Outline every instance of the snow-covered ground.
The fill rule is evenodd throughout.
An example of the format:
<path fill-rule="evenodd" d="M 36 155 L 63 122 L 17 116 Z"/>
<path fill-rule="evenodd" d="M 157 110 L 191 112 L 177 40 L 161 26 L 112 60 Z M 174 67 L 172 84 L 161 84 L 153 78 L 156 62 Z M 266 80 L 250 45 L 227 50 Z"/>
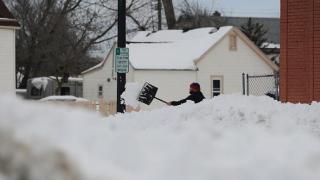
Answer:
<path fill-rule="evenodd" d="M 104 118 L 96 114 L 82 111 L 76 109 L 52 108 L 48 105 L 33 104 L 7 97 L 0 97 L 0 180 L 8 180 L 15 175 L 26 179 L 39 180 L 62 180 L 66 179 L 105 180 L 255 180 L 318 180 L 320 176 L 320 104 L 305 105 L 281 104 L 267 97 L 248 97 L 237 95 L 225 95 L 195 105 L 191 103 L 176 107 L 168 107 L 151 111 L 118 115 L 114 117 Z"/>

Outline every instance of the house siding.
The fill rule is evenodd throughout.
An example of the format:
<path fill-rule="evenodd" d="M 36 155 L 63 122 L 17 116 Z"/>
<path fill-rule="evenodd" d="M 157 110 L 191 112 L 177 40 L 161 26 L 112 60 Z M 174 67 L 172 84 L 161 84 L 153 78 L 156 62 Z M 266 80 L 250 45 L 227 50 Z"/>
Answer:
<path fill-rule="evenodd" d="M 15 94 L 15 31 L 14 29 L 6 28 L 8 29 L 2 28 L 0 26 L 0 90 L 1 94 L 5 93 L 6 94 Z"/>
<path fill-rule="evenodd" d="M 237 51 L 229 51 L 229 36 L 226 36 L 222 41 L 215 46 L 203 59 L 199 61 L 197 65 L 198 69 L 199 69 L 197 73 L 198 81 L 201 84 L 204 95 L 208 98 L 212 97 L 212 87 L 211 76 L 218 76 L 223 77 L 223 94 L 238 93 L 242 93 L 242 73 L 247 73 L 252 75 L 271 74 L 273 73 L 273 69 L 240 38 L 237 36 Z"/>
<path fill-rule="evenodd" d="M 253 48 L 250 40 L 243 41 L 244 35 L 239 38 L 238 31 L 234 30 L 230 33 L 237 35 L 236 37 L 237 47 L 235 51 L 230 51 L 229 48 L 229 35 L 228 35 L 222 39 L 213 47 L 198 61 L 196 65 L 199 69 L 195 70 L 141 70 L 130 67 L 129 73 L 127 75 L 127 82 L 136 82 L 142 85 L 146 82 L 148 82 L 158 87 L 157 97 L 167 101 L 179 100 L 184 98 L 189 95 L 189 85 L 193 82 L 200 82 L 203 92 L 207 99 L 212 97 L 211 78 L 213 76 L 223 77 L 224 93 L 242 93 L 242 73 L 248 73 L 252 75 L 272 74 L 276 66 L 271 66 L 261 54 L 257 53 L 257 48 Z M 97 90 L 99 82 L 105 82 L 106 78 L 111 76 L 113 60 L 111 55 L 107 60 L 103 67 L 84 74 L 84 97 L 90 99 L 96 99 L 97 95 Z M 116 83 L 115 79 L 112 83 L 107 85 L 108 89 L 111 89 L 104 98 L 108 101 L 116 99 Z M 156 100 L 154 100 L 150 106 L 141 104 L 141 109 L 150 109 L 158 107 L 165 106 L 165 104 Z"/>
<path fill-rule="evenodd" d="M 116 94 L 116 74 L 112 73 L 113 69 L 112 70 L 113 63 L 112 65 L 113 57 L 113 53 L 111 53 L 107 58 L 107 59 L 104 65 L 100 68 L 84 74 L 83 77 L 83 97 L 87 99 L 95 100 L 99 100 L 98 93 L 98 89 L 99 85 L 103 85 L 103 98 L 107 101 L 113 101 L 117 98 L 113 95 Z M 108 79 L 110 79 L 109 83 Z M 111 52 L 113 52 L 112 49 Z"/>
<path fill-rule="evenodd" d="M 320 57 L 319 53 L 320 47 L 319 48 L 320 36 L 320 0 L 308 0 L 304 1 L 296 0 L 282 0 L 281 9 L 281 59 L 280 84 L 281 82 L 280 91 L 280 97 L 283 102 L 291 102 L 296 103 L 300 102 L 305 103 L 309 103 L 312 101 L 320 101 Z"/>

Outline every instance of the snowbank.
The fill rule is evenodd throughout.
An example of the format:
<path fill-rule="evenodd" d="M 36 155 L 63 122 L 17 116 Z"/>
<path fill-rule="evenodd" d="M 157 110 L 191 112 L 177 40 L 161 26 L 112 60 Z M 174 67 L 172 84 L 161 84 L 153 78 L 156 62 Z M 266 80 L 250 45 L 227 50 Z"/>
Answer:
<path fill-rule="evenodd" d="M 143 86 L 142 85 L 138 83 L 133 83 L 133 82 L 131 83 L 126 83 L 125 91 L 122 93 L 121 98 L 125 99 L 125 104 L 130 106 L 136 109 L 139 105 L 139 101 L 137 99 L 141 90 Z"/>
<path fill-rule="evenodd" d="M 46 106 L 28 103 L 5 97 L 0 99 L 0 132 L 10 132 L 15 140 L 27 145 L 32 151 L 44 154 L 51 148 L 64 154 L 68 163 L 73 165 L 70 170 L 84 179 L 93 180 L 214 180 L 251 180 L 255 179 L 264 180 L 282 180 L 286 179 L 295 180 L 316 180 L 320 178 L 320 104 L 305 105 L 281 104 L 267 97 L 246 97 L 235 95 L 228 95 L 215 98 L 196 105 L 190 103 L 176 107 L 168 107 L 161 109 L 136 113 L 131 113 L 103 119 L 99 116 L 78 110 L 66 109 L 53 109 Z M 37 161 L 31 161 L 30 166 L 36 166 Z M 37 166 L 39 171 L 48 166 Z M 0 155 L 4 148 L 0 145 Z M 59 180 L 68 179 L 59 177 Z M 15 153 L 15 149 L 9 152 Z"/>

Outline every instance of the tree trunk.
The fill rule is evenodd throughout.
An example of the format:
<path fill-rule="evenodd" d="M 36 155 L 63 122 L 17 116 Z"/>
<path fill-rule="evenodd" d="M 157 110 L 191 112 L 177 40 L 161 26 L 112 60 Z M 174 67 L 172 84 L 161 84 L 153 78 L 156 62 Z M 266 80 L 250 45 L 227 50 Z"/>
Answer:
<path fill-rule="evenodd" d="M 22 89 L 26 89 L 27 87 L 27 83 L 30 76 L 31 70 L 31 68 L 29 64 L 28 64 L 24 72 L 23 77 L 20 84 L 19 83 L 19 88 Z"/>
<path fill-rule="evenodd" d="M 59 80 L 59 78 L 56 79 L 57 87 L 56 89 L 55 92 L 56 90 L 55 95 L 60 96 L 61 94 L 62 84 L 63 84 L 62 80 Z"/>
<path fill-rule="evenodd" d="M 165 12 L 168 28 L 169 29 L 174 29 L 175 27 L 176 21 L 175 16 L 174 9 L 173 5 L 172 0 L 162 0 L 163 5 Z"/>
<path fill-rule="evenodd" d="M 161 0 L 158 0 L 157 8 L 158 14 L 158 30 L 161 30 L 162 28 L 162 4 Z"/>

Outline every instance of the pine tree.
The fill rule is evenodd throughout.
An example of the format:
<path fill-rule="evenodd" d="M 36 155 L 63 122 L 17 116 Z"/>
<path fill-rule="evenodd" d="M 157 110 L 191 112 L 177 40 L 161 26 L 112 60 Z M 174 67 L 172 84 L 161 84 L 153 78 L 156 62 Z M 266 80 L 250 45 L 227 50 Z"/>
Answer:
<path fill-rule="evenodd" d="M 266 35 L 268 31 L 264 26 L 263 24 L 257 22 L 257 23 L 252 22 L 252 20 L 253 19 L 249 18 L 246 24 L 242 25 L 241 27 L 241 31 L 245 34 L 246 34 L 248 38 L 252 41 L 260 48 L 262 48 L 262 46 L 266 41 L 267 43 L 267 38 L 264 36 Z"/>

